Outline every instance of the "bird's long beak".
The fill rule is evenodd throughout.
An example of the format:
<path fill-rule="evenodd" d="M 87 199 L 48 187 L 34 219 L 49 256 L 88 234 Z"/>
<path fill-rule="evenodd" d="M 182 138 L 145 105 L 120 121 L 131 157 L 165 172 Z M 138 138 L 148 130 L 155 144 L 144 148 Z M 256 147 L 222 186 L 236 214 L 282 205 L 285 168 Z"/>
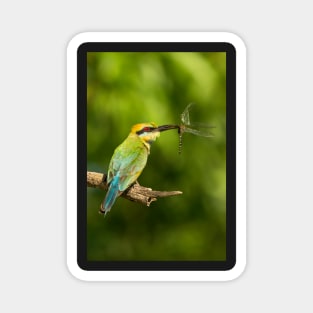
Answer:
<path fill-rule="evenodd" d="M 179 129 L 179 125 L 162 125 L 158 127 L 155 129 L 155 130 L 160 132 L 173 129 Z"/>

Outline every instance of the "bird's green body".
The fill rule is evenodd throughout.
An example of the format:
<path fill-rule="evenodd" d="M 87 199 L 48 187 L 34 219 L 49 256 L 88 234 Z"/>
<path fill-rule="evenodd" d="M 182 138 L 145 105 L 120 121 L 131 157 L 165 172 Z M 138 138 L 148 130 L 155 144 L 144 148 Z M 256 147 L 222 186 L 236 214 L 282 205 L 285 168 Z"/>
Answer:
<path fill-rule="evenodd" d="M 110 183 L 115 175 L 119 175 L 119 192 L 122 192 L 127 189 L 130 185 L 136 181 L 139 176 L 146 165 L 149 152 L 147 147 L 144 144 L 138 137 L 137 135 L 131 133 L 125 140 L 125 141 L 116 148 L 110 162 L 107 179 L 107 182 Z"/>
<path fill-rule="evenodd" d="M 101 206 L 101 212 L 106 213 L 110 210 L 118 196 L 136 181 L 139 176 L 146 165 L 148 156 L 150 151 L 150 145 L 160 134 L 157 127 L 154 123 L 146 123 L 142 124 L 137 124 L 133 126 L 129 135 L 115 150 L 110 162 L 107 177 L 107 181 L 109 188 L 106 196 Z"/>

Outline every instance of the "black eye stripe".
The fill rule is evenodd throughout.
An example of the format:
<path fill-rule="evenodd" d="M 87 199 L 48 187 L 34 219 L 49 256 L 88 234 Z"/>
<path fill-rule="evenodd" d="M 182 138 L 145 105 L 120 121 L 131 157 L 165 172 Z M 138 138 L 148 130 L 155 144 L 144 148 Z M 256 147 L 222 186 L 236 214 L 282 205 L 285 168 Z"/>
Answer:
<path fill-rule="evenodd" d="M 155 128 L 149 127 L 144 127 L 144 128 L 136 132 L 136 134 L 140 135 L 141 134 L 145 132 L 150 132 Z"/>

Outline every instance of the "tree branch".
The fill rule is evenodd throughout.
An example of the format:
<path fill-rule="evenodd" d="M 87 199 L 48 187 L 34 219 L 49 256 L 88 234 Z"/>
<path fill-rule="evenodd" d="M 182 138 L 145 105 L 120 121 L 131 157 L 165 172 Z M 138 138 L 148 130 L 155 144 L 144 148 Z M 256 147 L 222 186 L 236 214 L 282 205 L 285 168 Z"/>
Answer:
<path fill-rule="evenodd" d="M 179 195 L 183 193 L 180 191 L 156 191 L 146 187 L 140 185 L 136 182 L 122 193 L 121 196 L 131 201 L 142 203 L 144 205 L 149 206 L 152 202 L 157 200 L 157 198 Z M 99 173 L 95 172 L 87 172 L 87 186 L 89 187 L 98 188 L 103 190 L 107 190 L 108 186 L 106 182 L 106 174 Z"/>

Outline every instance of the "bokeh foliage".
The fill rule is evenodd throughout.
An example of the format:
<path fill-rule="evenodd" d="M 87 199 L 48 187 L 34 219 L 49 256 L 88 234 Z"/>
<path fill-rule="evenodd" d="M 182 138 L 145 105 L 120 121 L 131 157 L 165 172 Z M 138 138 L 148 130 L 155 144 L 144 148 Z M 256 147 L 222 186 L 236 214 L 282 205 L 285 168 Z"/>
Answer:
<path fill-rule="evenodd" d="M 89 171 L 107 172 L 109 162 L 114 150 L 127 136 L 133 124 L 153 121 L 159 125 L 179 122 L 180 114 L 190 102 L 196 103 L 191 112 L 191 120 L 217 126 L 213 131 L 215 138 L 198 137 L 190 134 L 184 134 L 182 154 L 178 155 L 178 135 L 176 130 L 163 132 L 151 149 L 147 165 L 139 178 L 139 183 L 155 190 L 180 190 L 184 193 L 179 196 L 162 198 L 147 207 L 119 197 L 112 209 L 104 218 L 98 212 L 100 204 L 105 196 L 105 192 L 89 187 L 87 193 L 87 260 L 225 260 L 226 254 L 226 54 L 221 52 L 216 53 L 180 52 L 134 52 L 89 52 L 87 58 L 87 167 Z"/>

